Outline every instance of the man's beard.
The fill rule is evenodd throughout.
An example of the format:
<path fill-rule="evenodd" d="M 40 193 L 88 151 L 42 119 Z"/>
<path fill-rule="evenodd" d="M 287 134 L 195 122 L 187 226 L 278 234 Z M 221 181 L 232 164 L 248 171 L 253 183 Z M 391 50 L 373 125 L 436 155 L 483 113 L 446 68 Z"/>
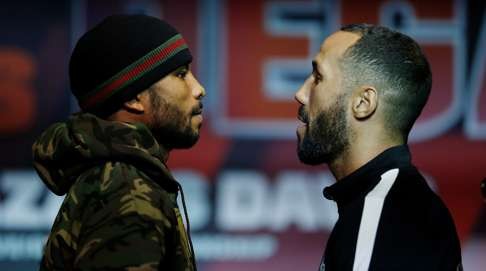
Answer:
<path fill-rule="evenodd" d="M 154 92 L 150 92 L 151 105 L 153 110 L 152 121 L 149 126 L 152 133 L 159 143 L 169 149 L 188 148 L 192 147 L 196 143 L 199 138 L 199 129 L 193 129 L 191 125 L 191 118 L 193 115 L 189 115 L 183 112 L 176 106 L 169 103 L 164 99 L 160 97 Z M 201 105 L 200 104 L 197 108 L 193 109 L 193 112 L 200 109 Z"/>
<path fill-rule="evenodd" d="M 344 104 L 344 94 L 343 96 L 338 97 L 335 104 L 326 110 L 319 113 L 317 117 L 308 124 L 302 139 L 298 139 L 298 146 L 297 151 L 300 161 L 306 164 L 312 165 L 316 165 L 324 163 L 330 163 L 340 156 L 349 146 L 349 133 L 346 122 L 346 114 Z M 307 114 L 302 107 L 299 111 L 300 119 L 309 121 Z"/>

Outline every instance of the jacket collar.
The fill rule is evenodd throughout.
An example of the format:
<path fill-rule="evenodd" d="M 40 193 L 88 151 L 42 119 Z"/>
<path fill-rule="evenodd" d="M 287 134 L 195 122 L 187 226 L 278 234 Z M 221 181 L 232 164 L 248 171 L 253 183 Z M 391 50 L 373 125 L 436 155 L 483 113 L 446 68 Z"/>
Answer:
<path fill-rule="evenodd" d="M 151 177 L 162 186 L 177 191 L 177 185 L 166 165 L 168 157 L 168 152 L 163 146 L 159 144 L 150 131 L 148 127 L 141 123 L 128 123 L 103 120 L 91 114 L 83 113 L 74 115 L 66 121 L 54 124 L 45 131 L 33 145 L 34 166 L 42 179 L 53 192 L 59 195 L 65 194 L 81 173 L 86 170 L 109 161 L 121 161 L 135 166 Z"/>
<path fill-rule="evenodd" d="M 364 196 L 376 186 L 381 179 L 380 176 L 387 171 L 391 169 L 411 165 L 411 156 L 407 145 L 401 145 L 389 148 L 349 175 L 329 187 L 324 188 L 323 193 L 327 199 L 336 201 L 339 209 L 346 205 L 354 199 Z"/>

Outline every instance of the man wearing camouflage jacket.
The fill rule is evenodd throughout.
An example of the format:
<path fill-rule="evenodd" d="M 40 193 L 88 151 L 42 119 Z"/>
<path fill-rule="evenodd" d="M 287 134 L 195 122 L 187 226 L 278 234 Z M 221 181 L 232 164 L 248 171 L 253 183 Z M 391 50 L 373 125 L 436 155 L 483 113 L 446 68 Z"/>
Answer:
<path fill-rule="evenodd" d="M 189 233 L 184 226 L 176 201 L 180 186 L 172 176 L 166 165 L 170 150 L 177 148 L 189 148 L 197 142 L 202 121 L 202 98 L 205 94 L 204 90 L 188 69 L 192 58 L 184 39 L 172 26 L 158 19 L 142 15 L 115 15 L 107 18 L 88 32 L 78 41 L 70 60 L 70 81 L 72 90 L 83 112 L 72 115 L 67 121 L 54 124 L 45 131 L 33 145 L 34 166 L 43 181 L 52 192 L 66 196 L 57 216 L 46 244 L 40 270 L 196 270 L 195 260 Z"/>

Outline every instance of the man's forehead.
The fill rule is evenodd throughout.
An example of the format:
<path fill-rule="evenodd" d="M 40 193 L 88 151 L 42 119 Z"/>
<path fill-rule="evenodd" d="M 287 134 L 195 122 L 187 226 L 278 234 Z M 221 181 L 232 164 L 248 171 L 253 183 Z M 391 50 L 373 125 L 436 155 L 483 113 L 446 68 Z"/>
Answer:
<path fill-rule="evenodd" d="M 361 36 L 358 34 L 343 31 L 339 31 L 334 33 L 324 40 L 320 47 L 320 51 L 314 60 L 318 62 L 322 62 L 325 57 L 334 57 L 338 58 L 351 46 L 359 40 Z"/>

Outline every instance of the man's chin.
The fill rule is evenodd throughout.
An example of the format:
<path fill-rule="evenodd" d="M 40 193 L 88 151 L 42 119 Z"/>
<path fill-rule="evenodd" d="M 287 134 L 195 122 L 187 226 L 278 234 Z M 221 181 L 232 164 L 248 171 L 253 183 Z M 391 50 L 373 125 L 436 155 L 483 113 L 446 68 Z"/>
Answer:
<path fill-rule="evenodd" d="M 169 149 L 187 149 L 193 147 L 197 142 L 199 138 L 199 134 L 198 130 L 189 132 L 190 131 L 182 132 L 176 133 L 158 133 L 154 132 L 155 137 L 159 143 L 159 144 L 163 145 Z"/>
<path fill-rule="evenodd" d="M 191 148 L 196 144 L 199 139 L 199 133 L 195 134 L 190 137 L 187 137 L 182 140 L 177 141 L 174 145 L 173 148 L 176 149 L 187 149 Z"/>
<path fill-rule="evenodd" d="M 299 149 L 297 152 L 299 160 L 303 163 L 309 165 L 320 165 L 326 163 L 325 159 L 324 159 L 321 157 L 310 154 L 309 153 Z"/>
<path fill-rule="evenodd" d="M 309 165 L 319 165 L 327 162 L 326 157 L 323 153 L 321 145 L 313 142 L 306 136 L 301 137 L 298 133 L 297 153 L 299 160 L 303 163 Z"/>

